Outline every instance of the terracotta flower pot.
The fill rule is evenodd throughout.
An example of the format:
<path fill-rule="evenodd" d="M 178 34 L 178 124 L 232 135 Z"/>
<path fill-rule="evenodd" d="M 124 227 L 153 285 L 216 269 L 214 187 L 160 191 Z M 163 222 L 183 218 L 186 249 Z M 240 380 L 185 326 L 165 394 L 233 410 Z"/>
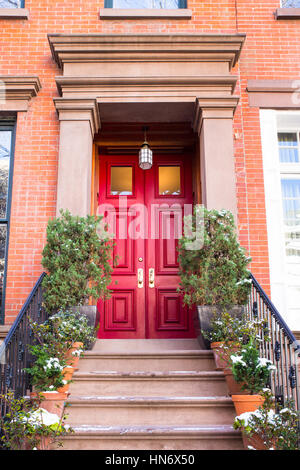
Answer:
<path fill-rule="evenodd" d="M 256 411 L 259 407 L 263 405 L 265 399 L 260 395 L 251 395 L 233 394 L 232 397 L 236 411 L 237 416 L 238 416 L 244 413 L 249 412 Z"/>
<path fill-rule="evenodd" d="M 48 392 L 44 391 L 45 392 L 41 392 L 44 398 L 40 404 L 40 408 L 43 408 L 49 412 L 52 413 L 56 414 L 61 417 L 62 415 L 65 404 L 65 402 L 67 398 L 67 393 L 61 393 L 57 391 L 52 392 Z M 31 399 L 37 399 L 39 393 L 33 392 L 32 391 L 30 395 Z"/>
<path fill-rule="evenodd" d="M 209 345 L 213 351 L 215 361 L 216 365 L 216 370 L 223 370 L 228 367 L 230 358 L 230 355 L 240 350 L 240 345 L 237 344 L 231 341 L 228 345 L 228 349 L 224 349 L 224 342 L 213 342 Z"/>
<path fill-rule="evenodd" d="M 255 449 L 256 450 L 268 450 L 266 445 L 265 445 L 263 440 L 258 434 L 254 434 L 250 437 L 246 436 L 243 432 L 242 434 L 242 437 L 244 446 L 246 450 L 249 450 L 249 447 L 251 447 Z"/>
<path fill-rule="evenodd" d="M 68 366 L 62 370 L 64 380 L 68 382 L 68 381 L 72 380 L 72 378 L 74 371 L 74 367 Z M 62 386 L 63 387 L 58 388 L 58 392 L 63 393 L 67 392 L 69 388 L 69 383 L 66 384 Z"/>
<path fill-rule="evenodd" d="M 232 372 L 231 369 L 227 368 L 225 370 L 224 368 L 224 373 L 228 390 L 229 395 L 244 395 L 248 394 L 248 392 L 243 390 L 242 389 L 243 384 L 241 383 L 236 382 L 236 380 L 235 380 Z"/>
<path fill-rule="evenodd" d="M 76 369 L 78 364 L 79 358 L 79 356 L 74 356 L 73 353 L 78 350 L 83 348 L 83 343 L 81 342 L 74 342 L 72 348 L 69 349 L 66 355 L 66 360 L 67 364 L 75 369 Z"/>

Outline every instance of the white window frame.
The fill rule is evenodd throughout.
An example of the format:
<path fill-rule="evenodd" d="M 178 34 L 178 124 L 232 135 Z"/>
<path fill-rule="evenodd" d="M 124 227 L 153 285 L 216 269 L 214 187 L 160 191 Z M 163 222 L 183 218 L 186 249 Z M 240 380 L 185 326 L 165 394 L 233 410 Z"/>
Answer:
<path fill-rule="evenodd" d="M 287 269 L 285 249 L 285 234 L 283 220 L 284 220 L 282 200 L 282 195 L 281 180 L 282 176 L 291 177 L 300 177 L 300 163 L 280 163 L 278 140 L 278 132 L 300 132 L 300 127 L 285 126 L 285 127 L 278 126 L 277 119 L 279 115 L 291 115 L 299 117 L 300 124 L 300 111 L 279 111 L 262 109 L 260 112 L 261 134 L 265 193 L 268 239 L 269 258 L 271 293 L 272 301 L 293 330 L 300 330 L 300 320 L 294 317 L 288 316 L 288 300 Z"/>

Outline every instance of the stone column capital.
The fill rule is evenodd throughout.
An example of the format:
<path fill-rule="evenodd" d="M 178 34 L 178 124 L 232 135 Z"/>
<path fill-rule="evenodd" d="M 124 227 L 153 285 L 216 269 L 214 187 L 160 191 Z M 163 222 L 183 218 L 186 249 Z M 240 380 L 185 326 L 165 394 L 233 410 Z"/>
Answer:
<path fill-rule="evenodd" d="M 58 97 L 54 99 L 54 104 L 58 114 L 60 121 L 89 121 L 92 135 L 93 137 L 97 133 L 101 126 L 98 104 L 96 99 L 86 98 L 70 98 Z"/>
<path fill-rule="evenodd" d="M 199 136 L 200 134 L 204 118 L 205 119 L 233 119 L 234 114 L 239 101 L 239 96 L 215 96 L 213 97 L 204 97 L 196 98 L 195 103 L 194 111 L 194 115 L 192 123 L 192 128 Z"/>

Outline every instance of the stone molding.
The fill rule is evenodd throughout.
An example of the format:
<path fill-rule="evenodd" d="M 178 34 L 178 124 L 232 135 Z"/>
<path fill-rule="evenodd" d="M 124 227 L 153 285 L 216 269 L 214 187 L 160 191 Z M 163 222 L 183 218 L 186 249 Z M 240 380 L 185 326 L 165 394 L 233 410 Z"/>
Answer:
<path fill-rule="evenodd" d="M 247 89 L 249 100 L 249 106 L 270 109 L 287 109 L 300 108 L 300 76 L 298 79 L 290 80 L 286 79 L 280 80 L 248 80 Z"/>
<path fill-rule="evenodd" d="M 158 62 L 186 62 L 205 61 L 228 62 L 229 71 L 238 61 L 245 38 L 245 34 L 204 34 L 200 35 L 194 34 L 126 34 L 122 35 L 96 34 L 69 35 L 63 34 L 49 34 L 48 38 L 52 55 L 57 64 L 62 69 L 65 63 L 108 62 L 120 62 L 124 61 L 141 62 L 153 61 Z"/>
<path fill-rule="evenodd" d="M 22 20 L 26 19 L 27 21 L 29 18 L 29 10 L 24 8 L 0 8 L 0 19 L 14 19 L 18 20 L 18 19 Z"/>
<path fill-rule="evenodd" d="M 100 107 L 101 121 L 113 122 L 117 119 L 120 122 L 132 121 L 146 118 L 153 119 L 153 111 L 155 105 L 155 113 L 162 119 L 177 121 L 182 121 L 183 117 L 192 123 L 194 119 L 193 112 L 196 100 L 210 107 L 226 108 L 235 88 L 237 77 L 230 75 L 224 76 L 182 77 L 72 77 L 64 76 L 56 77 L 56 81 L 59 92 L 65 99 L 69 98 L 84 97 L 91 99 L 96 99 Z M 166 106 L 173 106 L 171 111 L 166 110 Z M 116 107 L 118 105 L 118 113 Z"/>
<path fill-rule="evenodd" d="M 193 95 L 213 93 L 222 94 L 233 94 L 236 85 L 237 77 L 233 75 L 223 75 L 225 76 L 176 77 L 178 76 L 140 77 L 80 77 L 60 76 L 56 77 L 56 82 L 59 93 L 63 96 L 69 96 L 79 94 L 88 94 L 92 97 L 97 98 L 103 94 L 107 96 L 113 95 L 120 91 L 124 97 L 133 95 L 137 93 L 141 96 L 150 94 L 162 96 L 164 94 L 176 96 L 181 93 Z"/>
<path fill-rule="evenodd" d="M 28 76 L 30 77 L 22 76 L 0 76 L 0 111 L 27 111 L 29 102 L 32 98 L 36 97 L 41 88 L 41 84 L 39 78 L 36 76 Z"/>
<path fill-rule="evenodd" d="M 192 10 L 187 9 L 183 8 L 173 9 L 161 9 L 157 8 L 149 9 L 138 9 L 130 8 L 126 9 L 112 8 L 102 8 L 100 12 L 99 16 L 101 20 L 134 19 L 172 19 L 176 20 L 181 19 L 191 19 L 192 15 Z"/>
<path fill-rule="evenodd" d="M 100 122 L 100 118 L 97 100 L 93 99 L 83 98 L 68 98 L 58 97 L 54 98 L 54 102 L 60 121 L 89 121 L 92 135 L 93 137 L 97 133 L 101 126 Z"/>
<path fill-rule="evenodd" d="M 300 19 L 300 8 L 291 8 L 285 7 L 287 8 L 278 8 L 275 13 L 275 19 L 278 20 L 291 20 Z"/>

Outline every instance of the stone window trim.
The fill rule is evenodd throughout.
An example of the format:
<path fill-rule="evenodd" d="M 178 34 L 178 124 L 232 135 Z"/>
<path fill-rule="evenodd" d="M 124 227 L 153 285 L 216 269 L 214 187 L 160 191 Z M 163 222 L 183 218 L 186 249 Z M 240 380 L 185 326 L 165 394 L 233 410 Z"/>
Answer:
<path fill-rule="evenodd" d="M 9 19 L 20 20 L 28 20 L 29 18 L 29 10 L 24 8 L 0 8 L 0 19 L 11 20 Z"/>
<path fill-rule="evenodd" d="M 275 19 L 278 20 L 293 20 L 300 19 L 300 8 L 284 7 L 286 8 L 278 8 L 275 12 Z"/>
<path fill-rule="evenodd" d="M 104 8 L 100 10 L 100 15 L 99 13 L 100 20 L 112 20 L 145 19 L 180 19 L 187 20 L 191 19 L 192 15 L 192 10 L 184 8 L 174 9 L 128 9 L 108 8 Z"/>
<path fill-rule="evenodd" d="M 248 92 L 249 104 L 250 107 L 257 107 L 263 109 L 300 109 L 300 77 L 294 79 L 276 79 L 272 80 L 256 79 L 249 79 L 247 85 L 246 91 Z"/>
<path fill-rule="evenodd" d="M 0 112 L 4 111 L 7 112 L 18 112 L 27 111 L 29 102 L 38 94 L 41 88 L 41 82 L 37 76 L 6 76 L 0 75 Z"/>

